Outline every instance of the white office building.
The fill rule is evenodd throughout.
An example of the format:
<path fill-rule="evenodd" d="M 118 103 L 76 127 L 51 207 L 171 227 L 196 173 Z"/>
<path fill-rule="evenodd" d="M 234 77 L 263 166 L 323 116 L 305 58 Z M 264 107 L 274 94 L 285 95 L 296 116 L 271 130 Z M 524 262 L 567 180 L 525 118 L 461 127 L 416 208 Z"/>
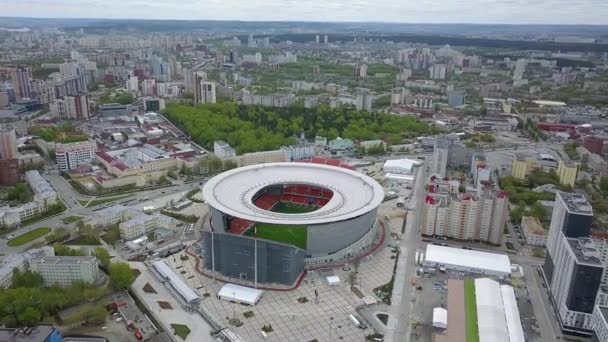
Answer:
<path fill-rule="evenodd" d="M 224 141 L 219 140 L 221 141 L 214 141 L 214 154 L 219 158 L 223 160 L 235 159 L 236 157 L 236 153 L 234 149 L 227 143 Z"/>
<path fill-rule="evenodd" d="M 201 93 L 199 97 L 200 101 L 199 103 L 216 103 L 216 86 L 215 82 L 203 81 L 199 83 L 201 84 L 199 89 Z"/>
<path fill-rule="evenodd" d="M 31 270 L 38 273 L 43 277 L 45 286 L 52 286 L 57 284 L 62 287 L 67 287 L 76 281 L 81 281 L 92 284 L 98 283 L 103 277 L 99 267 L 97 258 L 93 256 L 52 256 L 31 260 L 30 265 Z"/>
<path fill-rule="evenodd" d="M 61 171 L 68 171 L 77 167 L 83 164 L 87 164 L 94 160 L 96 149 L 96 143 L 93 139 L 88 141 L 63 144 L 57 144 L 55 149 L 56 159 L 58 166 Z"/>

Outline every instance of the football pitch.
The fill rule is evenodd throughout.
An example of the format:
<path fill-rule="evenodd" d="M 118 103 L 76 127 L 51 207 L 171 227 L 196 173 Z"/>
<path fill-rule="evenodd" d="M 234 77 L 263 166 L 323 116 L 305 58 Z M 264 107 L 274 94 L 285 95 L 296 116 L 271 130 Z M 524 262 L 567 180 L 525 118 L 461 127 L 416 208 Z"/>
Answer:
<path fill-rule="evenodd" d="M 279 202 L 273 207 L 271 211 L 281 213 L 292 214 L 296 214 L 307 213 L 312 212 L 318 209 L 317 207 L 313 206 L 298 204 Z"/>
<path fill-rule="evenodd" d="M 307 231 L 306 226 L 289 226 L 261 223 L 257 223 L 256 226 L 250 229 L 246 233 L 246 235 L 253 236 L 257 227 L 257 237 L 264 239 L 285 243 L 304 249 L 306 249 L 307 241 Z"/>

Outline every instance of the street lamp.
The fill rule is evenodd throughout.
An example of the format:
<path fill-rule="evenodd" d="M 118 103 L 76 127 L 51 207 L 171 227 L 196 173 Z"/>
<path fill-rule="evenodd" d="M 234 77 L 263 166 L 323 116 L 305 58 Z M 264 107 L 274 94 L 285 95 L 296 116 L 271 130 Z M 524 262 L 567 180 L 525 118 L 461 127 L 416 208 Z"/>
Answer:
<path fill-rule="evenodd" d="M 332 325 L 334 318 L 335 317 L 330 317 L 329 332 L 329 342 L 330 342 L 334 341 L 332 339 Z"/>

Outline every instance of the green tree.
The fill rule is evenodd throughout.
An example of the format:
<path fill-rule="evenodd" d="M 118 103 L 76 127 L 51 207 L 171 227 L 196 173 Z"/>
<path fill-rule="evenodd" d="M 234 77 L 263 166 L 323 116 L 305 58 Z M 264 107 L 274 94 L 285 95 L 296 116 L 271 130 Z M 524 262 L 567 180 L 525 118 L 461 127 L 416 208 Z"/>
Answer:
<path fill-rule="evenodd" d="M 33 307 L 27 307 L 18 317 L 18 321 L 22 324 L 26 326 L 33 326 L 37 325 L 40 321 L 42 316 L 40 311 L 37 309 Z"/>
<path fill-rule="evenodd" d="M 127 263 L 120 262 L 110 264 L 109 269 L 110 273 L 110 277 L 115 287 L 122 290 L 128 289 L 135 280 L 135 276 L 133 272 Z"/>
<path fill-rule="evenodd" d="M 110 265 L 110 260 L 111 258 L 109 253 L 105 248 L 101 247 L 97 247 L 94 252 L 95 253 L 92 254 L 98 258 L 99 262 L 103 267 L 107 269 Z"/>
<path fill-rule="evenodd" d="M 24 287 L 29 288 L 35 288 L 42 287 L 44 283 L 44 279 L 39 273 L 27 270 L 26 271 L 22 271 L 17 268 L 14 268 L 12 273 L 11 282 L 11 287 L 14 288 Z"/>

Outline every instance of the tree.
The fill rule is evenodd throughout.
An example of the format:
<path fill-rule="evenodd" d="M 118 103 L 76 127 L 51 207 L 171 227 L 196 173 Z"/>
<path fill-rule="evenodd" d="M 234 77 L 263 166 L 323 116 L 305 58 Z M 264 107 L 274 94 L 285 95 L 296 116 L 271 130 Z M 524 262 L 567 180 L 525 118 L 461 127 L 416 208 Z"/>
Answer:
<path fill-rule="evenodd" d="M 44 283 L 44 279 L 39 273 L 30 271 L 22 271 L 17 268 L 14 268 L 12 273 L 11 284 L 11 288 L 17 288 L 21 287 L 32 288 L 37 288 L 42 287 Z"/>
<path fill-rule="evenodd" d="M 22 325 L 29 326 L 34 326 L 38 324 L 40 322 L 41 318 L 41 312 L 38 310 L 32 307 L 28 307 L 18 316 L 18 320 Z"/>
<path fill-rule="evenodd" d="M 109 267 L 110 275 L 112 282 L 116 288 L 123 290 L 128 289 L 135 280 L 135 276 L 127 263 L 121 262 L 116 263 L 111 263 Z"/>
<path fill-rule="evenodd" d="M 107 269 L 110 265 L 110 260 L 111 258 L 109 253 L 105 248 L 101 247 L 97 247 L 92 255 L 96 256 L 102 266 Z"/>

